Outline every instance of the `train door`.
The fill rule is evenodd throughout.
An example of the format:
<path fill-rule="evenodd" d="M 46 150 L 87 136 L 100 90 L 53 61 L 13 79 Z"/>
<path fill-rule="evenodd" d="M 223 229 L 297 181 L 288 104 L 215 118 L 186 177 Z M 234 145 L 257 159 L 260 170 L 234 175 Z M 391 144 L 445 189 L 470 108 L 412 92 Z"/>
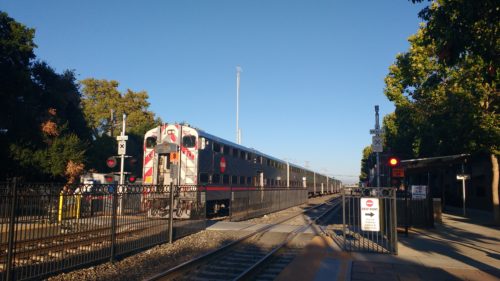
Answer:
<path fill-rule="evenodd" d="M 158 172 L 157 179 L 157 183 L 161 185 L 168 185 L 172 182 L 173 182 L 176 177 L 177 176 L 172 173 L 174 172 L 172 169 L 174 165 L 172 164 L 174 164 L 172 160 L 175 160 L 176 154 L 172 153 L 168 153 L 164 154 L 159 154 L 158 166 L 159 167 Z"/>

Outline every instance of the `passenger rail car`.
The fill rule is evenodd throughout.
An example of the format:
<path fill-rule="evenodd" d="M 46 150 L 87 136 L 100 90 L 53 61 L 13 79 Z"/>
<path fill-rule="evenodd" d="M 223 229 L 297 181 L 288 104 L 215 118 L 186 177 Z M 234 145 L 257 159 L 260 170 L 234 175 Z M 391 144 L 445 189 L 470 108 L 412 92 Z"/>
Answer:
<path fill-rule="evenodd" d="M 229 206 L 230 196 L 230 190 L 244 190 L 248 189 L 285 187 L 296 188 L 307 188 L 309 196 L 338 192 L 341 185 L 340 181 L 314 172 L 299 166 L 262 153 L 254 149 L 245 147 L 207 133 L 199 129 L 183 124 L 164 124 L 148 131 L 145 135 L 144 144 L 144 152 L 143 183 L 154 185 L 167 185 L 171 183 L 182 185 L 202 185 L 206 187 L 207 212 L 215 212 L 221 208 Z M 157 148 L 159 144 L 164 145 L 174 144 L 180 147 L 180 153 L 158 153 Z M 180 175 L 178 168 L 180 162 Z"/>

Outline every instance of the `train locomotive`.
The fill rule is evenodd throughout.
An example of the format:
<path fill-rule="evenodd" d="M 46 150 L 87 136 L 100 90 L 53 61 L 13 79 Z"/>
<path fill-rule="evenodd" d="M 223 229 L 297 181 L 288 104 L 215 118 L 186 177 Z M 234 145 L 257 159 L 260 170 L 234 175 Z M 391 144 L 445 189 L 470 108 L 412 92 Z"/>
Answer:
<path fill-rule="evenodd" d="M 253 149 L 242 146 L 210 134 L 186 124 L 164 124 L 148 131 L 144 136 L 143 185 L 160 185 L 165 186 L 172 183 L 179 186 L 203 187 L 206 192 L 206 206 L 207 214 L 214 214 L 227 209 L 230 203 L 231 191 L 237 190 L 279 188 L 307 188 L 309 197 L 330 193 L 340 192 L 341 182 L 332 178 L 265 154 Z M 180 195 L 177 199 L 176 205 L 189 206 L 195 199 Z M 178 218 L 189 217 L 189 211 L 184 212 L 176 212 Z M 160 149 L 170 146 L 170 150 Z"/>

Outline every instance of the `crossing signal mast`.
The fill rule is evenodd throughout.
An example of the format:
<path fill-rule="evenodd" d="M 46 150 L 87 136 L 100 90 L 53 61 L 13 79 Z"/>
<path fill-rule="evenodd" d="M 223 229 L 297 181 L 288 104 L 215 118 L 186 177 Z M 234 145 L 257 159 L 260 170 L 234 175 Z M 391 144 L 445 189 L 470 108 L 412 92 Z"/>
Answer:
<path fill-rule="evenodd" d="M 384 129 L 381 129 L 379 123 L 379 106 L 375 104 L 375 128 L 370 130 L 370 134 L 374 135 L 372 138 L 372 152 L 376 152 L 376 171 L 377 187 L 380 187 L 380 157 L 379 152 L 383 152 L 383 148 L 382 137 L 384 133 Z"/>

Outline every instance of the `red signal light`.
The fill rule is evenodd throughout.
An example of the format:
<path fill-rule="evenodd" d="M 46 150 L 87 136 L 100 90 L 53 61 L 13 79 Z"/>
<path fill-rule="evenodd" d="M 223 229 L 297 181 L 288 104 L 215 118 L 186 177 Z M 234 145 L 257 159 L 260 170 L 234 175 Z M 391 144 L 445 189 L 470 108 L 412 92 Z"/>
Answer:
<path fill-rule="evenodd" d="M 116 167 L 117 163 L 117 161 L 115 157 L 110 157 L 106 160 L 106 164 L 109 168 L 113 168 Z"/>
<path fill-rule="evenodd" d="M 112 175 L 105 175 L 105 181 L 108 183 L 112 183 L 114 180 L 114 176 Z"/>
<path fill-rule="evenodd" d="M 400 164 L 398 163 L 400 162 L 398 158 L 396 157 L 390 157 L 388 160 L 388 162 L 389 166 L 394 167 Z"/>
<path fill-rule="evenodd" d="M 128 178 L 128 182 L 131 183 L 135 183 L 135 182 L 137 179 L 137 177 L 133 175 L 130 175 Z"/>

